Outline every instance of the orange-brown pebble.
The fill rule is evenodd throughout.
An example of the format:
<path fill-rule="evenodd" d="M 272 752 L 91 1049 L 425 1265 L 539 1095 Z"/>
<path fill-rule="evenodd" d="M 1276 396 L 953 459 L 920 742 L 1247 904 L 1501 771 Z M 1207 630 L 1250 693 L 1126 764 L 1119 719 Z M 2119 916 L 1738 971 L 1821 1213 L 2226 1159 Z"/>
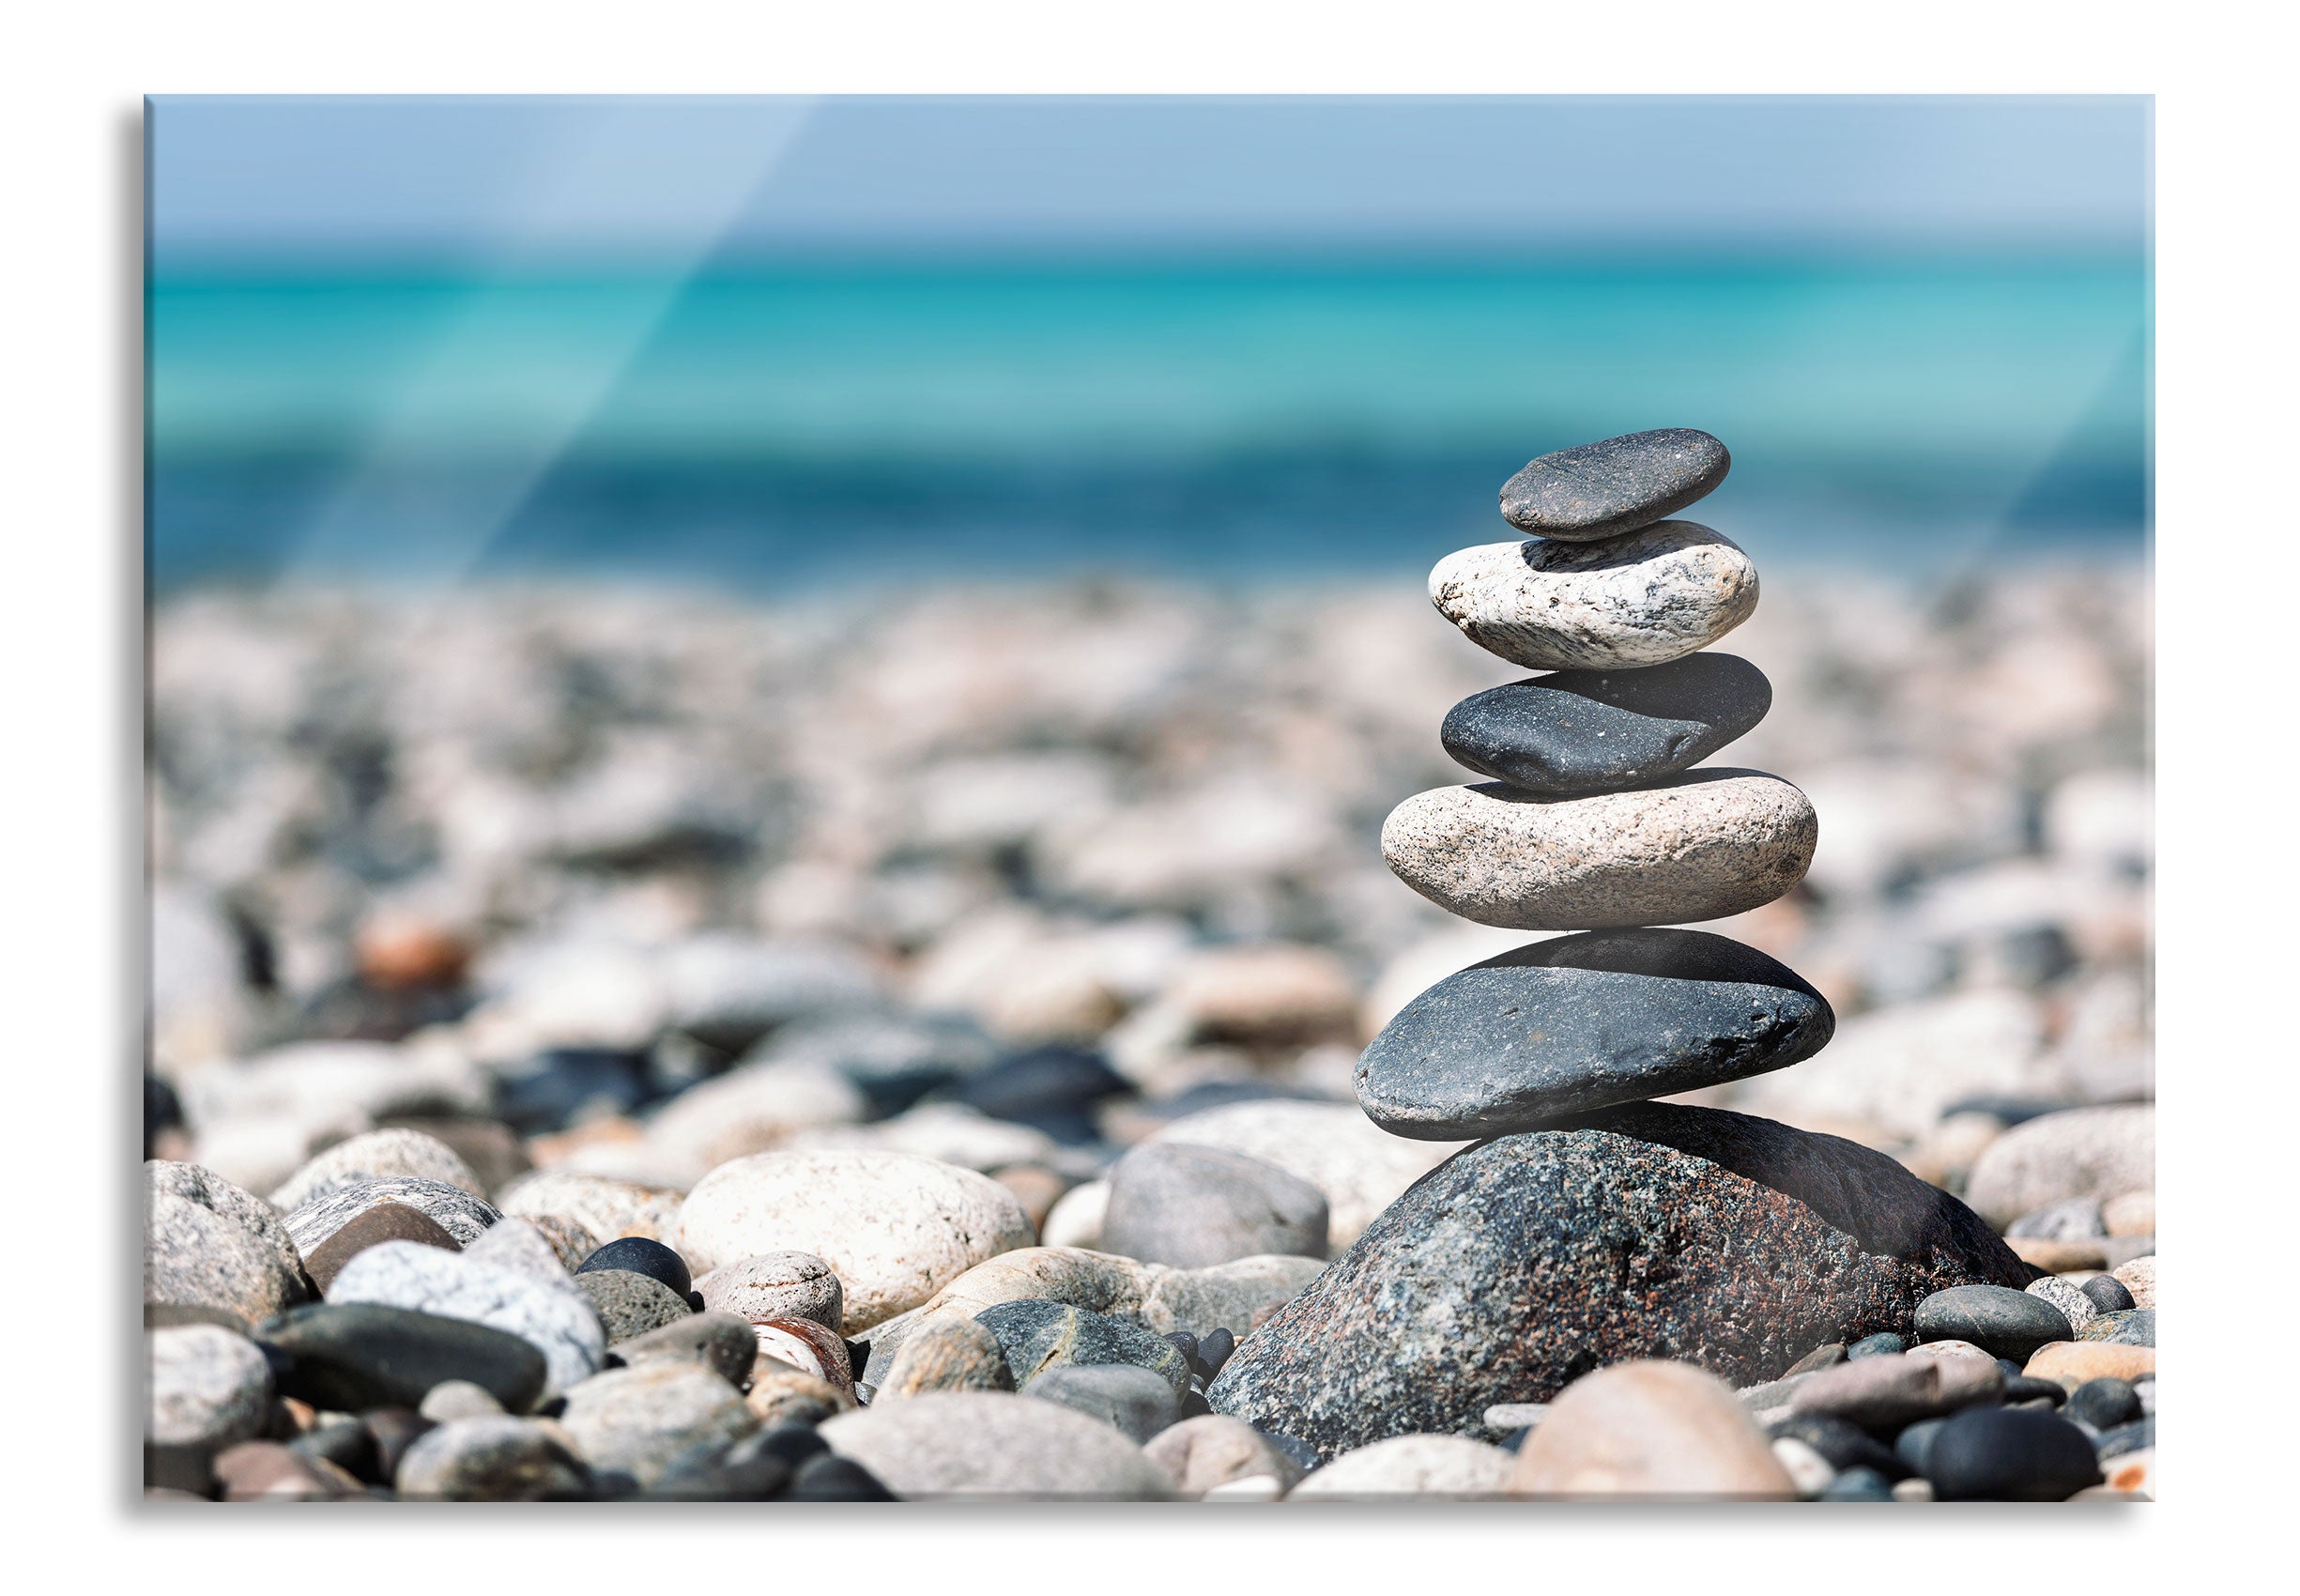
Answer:
<path fill-rule="evenodd" d="M 468 971 L 473 951 L 466 939 L 437 922 L 401 911 L 377 911 L 360 923 L 354 936 L 355 959 L 361 977 L 370 986 L 388 992 L 460 986 Z"/>
<path fill-rule="evenodd" d="M 2155 1373 L 2156 1349 L 2102 1342 L 2054 1342 L 2038 1348 L 2022 1371 L 2029 1377 L 2053 1379 L 2072 1389 L 2086 1381 L 2102 1378 L 2115 1378 L 2129 1381 Z"/>

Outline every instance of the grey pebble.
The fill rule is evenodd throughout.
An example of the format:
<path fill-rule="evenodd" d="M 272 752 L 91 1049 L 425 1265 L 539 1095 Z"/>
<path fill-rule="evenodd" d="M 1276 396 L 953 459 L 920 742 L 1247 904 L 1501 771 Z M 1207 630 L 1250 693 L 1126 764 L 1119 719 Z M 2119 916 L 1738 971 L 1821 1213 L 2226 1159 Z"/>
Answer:
<path fill-rule="evenodd" d="M 1127 1152 L 1109 1172 L 1110 1191 L 1098 1251 L 1176 1267 L 1196 1269 L 1267 1253 L 1324 1258 L 1327 1252 L 1328 1204 L 1321 1189 L 1276 1166 L 1238 1152 L 1178 1143 L 1146 1143 Z"/>

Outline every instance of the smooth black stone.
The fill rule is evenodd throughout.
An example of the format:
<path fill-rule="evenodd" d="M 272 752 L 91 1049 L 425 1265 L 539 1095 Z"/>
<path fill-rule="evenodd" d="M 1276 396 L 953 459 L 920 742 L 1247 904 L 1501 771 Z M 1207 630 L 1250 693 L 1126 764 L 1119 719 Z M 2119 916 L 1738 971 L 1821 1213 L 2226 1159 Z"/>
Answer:
<path fill-rule="evenodd" d="M 2091 1277 L 2078 1288 L 2103 1314 L 2129 1311 L 2138 1306 L 2128 1288 L 2111 1274 L 2102 1273 Z"/>
<path fill-rule="evenodd" d="M 2101 1480 L 2091 1440 L 2077 1426 L 2050 1413 L 2012 1408 L 1972 1407 L 1948 1418 L 1925 1451 L 1924 1473 L 1933 1484 L 1937 1500 L 2061 1501 Z"/>
<path fill-rule="evenodd" d="M 632 1272 L 657 1281 L 683 1297 L 692 1290 L 693 1283 L 687 1266 L 678 1252 L 657 1240 L 627 1235 L 609 1242 L 593 1251 L 576 1267 L 575 1273 L 608 1270 Z"/>
<path fill-rule="evenodd" d="M 872 1343 L 865 1341 L 843 1340 L 849 1358 L 851 1378 L 859 1380 L 864 1374 L 868 1363 Z"/>
<path fill-rule="evenodd" d="M 290 1363 L 278 1377 L 279 1391 L 326 1410 L 357 1411 L 379 1407 L 417 1407 L 433 1386 L 449 1379 L 468 1380 L 483 1388 L 510 1413 L 525 1413 L 542 1393 L 547 1375 L 543 1353 L 521 1337 L 470 1322 L 380 1305 L 323 1303 L 292 1310 L 262 1332 L 261 1343 L 287 1355 Z"/>
<path fill-rule="evenodd" d="M 1948 1421 L 1944 1417 L 1918 1420 L 1904 1427 L 1894 1440 L 1894 1455 L 1911 1471 L 1921 1475 L 1926 1474 L 1929 1452 L 1934 1440 Z"/>
<path fill-rule="evenodd" d="M 2139 1398 L 2132 1385 L 2121 1378 L 2104 1377 L 2084 1382 L 2066 1397 L 2064 1417 L 2104 1433 L 2140 1419 L 2143 1413 Z"/>
<path fill-rule="evenodd" d="M 1771 683 L 1754 665 L 1736 656 L 1705 652 L 1644 668 L 1558 671 L 1480 692 L 1454 705 L 1440 727 L 1440 743 L 1450 757 L 1467 768 L 1545 797 L 1610 791 L 1650 782 L 1695 764 L 1753 729 L 1771 706 Z"/>
<path fill-rule="evenodd" d="M 1873 1357 L 1896 1355 L 1908 1349 L 1905 1338 L 1888 1331 L 1863 1338 L 1851 1343 L 1847 1349 L 1848 1360 Z"/>
<path fill-rule="evenodd" d="M 2155 1311 L 2152 1309 L 2132 1309 L 2100 1314 L 2076 1333 L 2078 1340 L 2154 1348 L 2155 1344 Z"/>
<path fill-rule="evenodd" d="M 2105 1462 L 2132 1451 L 2154 1447 L 2154 1420 L 2153 1417 L 2145 1417 L 2102 1432 L 2094 1443 L 2095 1455 Z"/>
<path fill-rule="evenodd" d="M 1504 518 L 1523 531 L 1560 541 L 1585 542 L 1620 535 L 1669 516 L 1706 497 L 1725 479 L 1732 462 L 1725 444 L 1708 433 L 1692 428 L 1667 428 L 1625 435 L 1555 452 L 1533 459 L 1507 481 L 1498 499 Z"/>
<path fill-rule="evenodd" d="M 2065 1315 L 2044 1298 L 2005 1286 L 1964 1285 L 1934 1294 L 1917 1306 L 1915 1325 L 1921 1340 L 1964 1340 L 1996 1356 L 2022 1365 L 2037 1349 L 2051 1342 L 2076 1340 L 2076 1335 Z"/>
<path fill-rule="evenodd" d="M 1855 1467 L 1841 1472 L 1823 1488 L 1816 1499 L 1822 1501 L 1893 1502 L 1892 1481 L 1882 1473 L 1869 1467 Z"/>
<path fill-rule="evenodd" d="M 1208 1370 L 1218 1373 L 1235 1347 L 1235 1338 L 1227 1327 L 1219 1327 L 1200 1337 L 1198 1350 L 1199 1358 Z"/>
<path fill-rule="evenodd" d="M 1195 1386 L 1182 1399 L 1178 1407 L 1177 1421 L 1211 1414 L 1212 1409 L 1203 1389 Z"/>
<path fill-rule="evenodd" d="M 1198 1338 L 1189 1331 L 1178 1330 L 1165 1333 L 1164 1338 L 1181 1352 L 1186 1361 L 1192 1365 L 1194 1374 L 1198 1361 Z"/>
<path fill-rule="evenodd" d="M 885 1502 L 898 1499 L 880 1480 L 853 1461 L 826 1452 L 811 1458 L 799 1467 L 790 1484 L 777 1499 L 785 1501 L 854 1501 Z"/>
<path fill-rule="evenodd" d="M 524 1069 L 498 1081 L 497 1115 L 524 1134 L 562 1128 L 578 1115 L 598 1106 L 626 1114 L 647 1105 L 660 1095 L 652 1082 L 650 1058 L 646 1053 L 606 1049 L 571 1048 L 549 1050 L 536 1056 Z"/>
<path fill-rule="evenodd" d="M 1894 1451 L 1848 1420 L 1825 1414 L 1799 1412 L 1777 1420 L 1767 1428 L 1770 1439 L 1792 1437 L 1807 1443 L 1835 1469 L 1865 1467 L 1894 1481 L 1906 1476 L 1910 1470 Z"/>
<path fill-rule="evenodd" d="M 1111 1067 L 1099 1053 L 1077 1048 L 1048 1046 L 1011 1055 L 983 1071 L 958 1082 L 943 1095 L 994 1118 L 1032 1127 L 1073 1146 L 1100 1140 L 1094 1110 L 1105 1100 L 1132 1094 L 1135 1086 Z"/>
<path fill-rule="evenodd" d="M 363 1482 L 388 1484 L 391 1479 L 381 1471 L 380 1452 L 375 1433 L 360 1419 L 348 1416 L 330 1419 L 287 1442 L 288 1450 L 301 1455 L 335 1464 Z"/>
<path fill-rule="evenodd" d="M 1564 1116 L 1742 1079 L 1800 1062 L 1820 1050 L 1834 1031 L 1831 1005 L 1802 977 L 1756 949 L 1710 932 L 1639 927 L 1590 931 L 1533 944 L 1458 972 L 1422 992 L 1393 1019 L 1361 1054 L 1356 1072 L 1357 1098 L 1371 1119 L 1392 1134 L 1429 1140 L 1459 1140 L 1535 1130 Z"/>

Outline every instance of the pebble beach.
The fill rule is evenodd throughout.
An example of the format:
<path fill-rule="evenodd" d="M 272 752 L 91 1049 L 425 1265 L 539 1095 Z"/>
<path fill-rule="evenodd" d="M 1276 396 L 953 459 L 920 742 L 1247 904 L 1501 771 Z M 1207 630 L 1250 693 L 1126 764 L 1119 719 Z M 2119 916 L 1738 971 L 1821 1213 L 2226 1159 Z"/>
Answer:
<path fill-rule="evenodd" d="M 1495 543 L 1449 556 L 1418 583 L 1324 576 L 1221 589 L 1140 579 L 851 591 L 764 604 L 698 591 L 478 587 L 451 592 L 190 591 L 157 603 L 151 631 L 152 1018 L 145 1094 L 146 1496 L 191 1499 L 1724 1498 L 1857 1501 L 2153 1499 L 2155 1382 L 2148 587 L 2136 565 L 2007 563 L 1929 583 L 1768 568 L 1693 516 L 1728 464 L 1708 435 L 1672 431 L 1548 455 L 1505 486 Z"/>

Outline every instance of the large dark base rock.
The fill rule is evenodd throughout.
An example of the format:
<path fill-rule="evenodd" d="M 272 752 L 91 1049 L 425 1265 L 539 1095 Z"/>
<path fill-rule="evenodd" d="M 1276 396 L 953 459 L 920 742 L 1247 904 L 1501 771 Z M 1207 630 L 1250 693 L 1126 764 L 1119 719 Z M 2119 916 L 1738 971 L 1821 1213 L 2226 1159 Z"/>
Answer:
<path fill-rule="evenodd" d="M 1325 1456 L 1402 1434 L 1471 1430 L 1493 1403 L 1545 1401 L 1590 1369 L 1638 1357 L 1693 1360 L 1737 1386 L 1772 1379 L 1816 1344 L 1910 1328 L 1917 1303 L 1937 1290 L 1972 1282 L 2024 1286 L 2032 1273 L 1974 1212 L 1883 1156 L 1851 1143 L 1728 1112 L 1648 1102 L 1598 1112 L 1555 1128 L 1485 1141 L 1456 1155 L 1395 1201 L 1342 1256 L 1238 1347 L 1207 1394 L 1214 1409 L 1313 1443 Z"/>

